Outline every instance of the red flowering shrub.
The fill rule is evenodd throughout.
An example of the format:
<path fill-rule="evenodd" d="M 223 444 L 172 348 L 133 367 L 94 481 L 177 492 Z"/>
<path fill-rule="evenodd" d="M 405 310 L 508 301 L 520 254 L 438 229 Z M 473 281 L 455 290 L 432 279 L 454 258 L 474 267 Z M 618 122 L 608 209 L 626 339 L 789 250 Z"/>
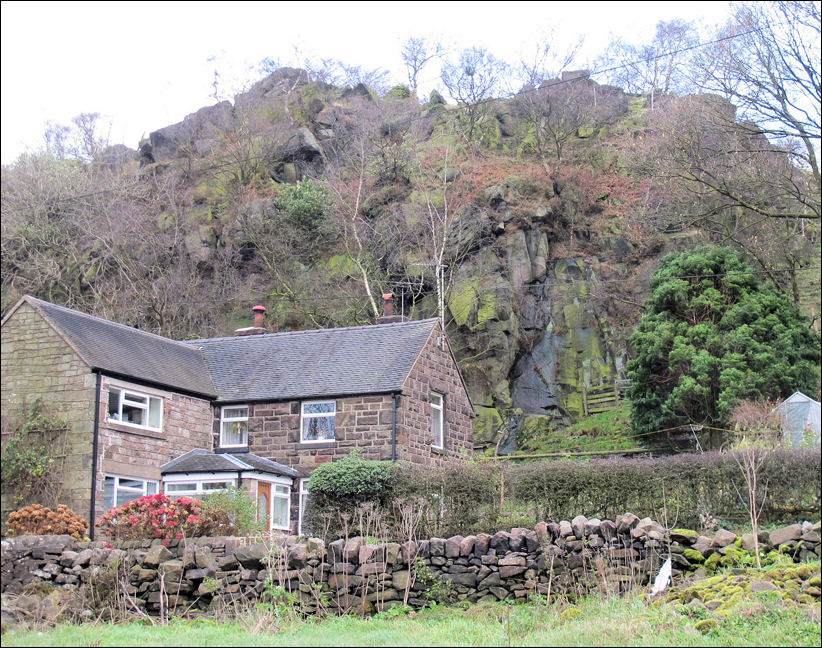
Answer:
<path fill-rule="evenodd" d="M 141 497 L 119 507 L 111 509 L 98 521 L 96 526 L 106 535 L 116 540 L 157 538 L 168 539 L 208 535 L 200 516 L 202 503 L 196 499 L 184 496 L 174 501 L 161 494 Z"/>
<path fill-rule="evenodd" d="M 19 509 L 9 514 L 7 521 L 8 532 L 10 536 L 21 535 L 67 534 L 78 540 L 84 540 L 89 525 L 87 521 L 76 514 L 65 505 L 59 504 L 55 510 L 36 504 Z"/>

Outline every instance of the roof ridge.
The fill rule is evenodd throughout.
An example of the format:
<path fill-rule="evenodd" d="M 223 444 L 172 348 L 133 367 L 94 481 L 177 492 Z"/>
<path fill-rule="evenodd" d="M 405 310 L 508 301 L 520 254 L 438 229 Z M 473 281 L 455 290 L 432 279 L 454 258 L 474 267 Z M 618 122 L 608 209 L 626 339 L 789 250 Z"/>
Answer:
<path fill-rule="evenodd" d="M 303 329 L 292 331 L 285 331 L 252 335 L 248 335 L 240 336 L 234 335 L 206 338 L 198 338 L 190 340 L 181 341 L 181 343 L 191 346 L 197 343 L 222 341 L 227 340 L 258 340 L 262 338 L 281 337 L 292 335 L 319 333 L 325 333 L 331 331 L 341 331 L 372 330 L 376 328 L 398 327 L 403 326 L 426 324 L 438 322 L 438 318 L 428 318 L 420 320 L 413 320 L 406 322 L 396 322 L 377 324 L 368 324 L 344 327 L 335 327 L 311 329 Z"/>
<path fill-rule="evenodd" d="M 187 349 L 191 349 L 191 345 L 161 335 L 140 329 L 118 322 L 94 315 L 75 309 L 45 301 L 37 298 L 30 295 L 26 295 L 27 298 L 33 301 L 38 305 L 44 305 L 50 308 L 55 308 L 73 314 L 98 321 L 107 325 L 110 325 L 168 342 L 180 345 Z"/>

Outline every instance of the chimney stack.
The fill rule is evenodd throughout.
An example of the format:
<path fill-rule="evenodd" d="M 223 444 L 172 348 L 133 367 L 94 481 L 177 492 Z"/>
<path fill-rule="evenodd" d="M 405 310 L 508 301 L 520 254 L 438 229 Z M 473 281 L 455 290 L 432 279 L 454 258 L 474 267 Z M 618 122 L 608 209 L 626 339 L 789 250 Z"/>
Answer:
<path fill-rule="evenodd" d="M 263 334 L 267 332 L 263 325 L 264 315 L 266 308 L 261 305 L 257 305 L 252 308 L 254 315 L 254 326 L 236 329 L 234 333 L 235 336 L 241 336 Z"/>
<path fill-rule="evenodd" d="M 393 317 L 393 293 L 387 293 L 382 295 L 383 303 L 383 317 Z"/>
<path fill-rule="evenodd" d="M 409 321 L 410 318 L 394 314 L 393 305 L 393 293 L 386 293 L 382 294 L 383 304 L 383 315 L 376 320 L 378 324 L 405 322 Z"/>
<path fill-rule="evenodd" d="M 254 328 L 263 328 L 263 318 L 266 311 L 265 307 L 261 305 L 257 305 L 251 308 L 254 313 Z"/>

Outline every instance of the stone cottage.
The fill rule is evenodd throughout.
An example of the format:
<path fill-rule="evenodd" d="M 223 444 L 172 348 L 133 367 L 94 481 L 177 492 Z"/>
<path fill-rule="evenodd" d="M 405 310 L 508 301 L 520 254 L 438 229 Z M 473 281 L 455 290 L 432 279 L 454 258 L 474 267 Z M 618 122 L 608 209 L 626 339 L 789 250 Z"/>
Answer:
<path fill-rule="evenodd" d="M 436 319 L 410 321 L 390 314 L 390 295 L 386 295 L 386 315 L 375 325 L 267 334 L 262 321 L 263 307 L 256 307 L 256 324 L 230 336 L 178 342 L 25 295 L 2 319 L 2 410 L 4 436 L 20 425 L 20 408 L 39 397 L 47 411 L 69 421 L 61 500 L 78 513 L 96 519 L 107 509 L 144 495 L 162 492 L 169 496 L 198 495 L 230 485 L 242 486 L 257 500 L 259 515 L 268 520 L 268 528 L 298 532 L 307 497 L 306 480 L 317 465 L 343 457 L 356 447 L 368 459 L 401 460 L 437 465 L 471 457 L 473 408 L 446 336 Z M 3 493 L 4 512 L 11 508 L 10 493 Z"/>

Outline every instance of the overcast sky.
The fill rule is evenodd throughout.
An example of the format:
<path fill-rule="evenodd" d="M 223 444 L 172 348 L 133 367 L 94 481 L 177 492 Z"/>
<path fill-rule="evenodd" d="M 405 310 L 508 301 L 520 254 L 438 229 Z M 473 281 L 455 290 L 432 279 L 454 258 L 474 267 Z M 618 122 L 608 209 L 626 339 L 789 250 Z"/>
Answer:
<path fill-rule="evenodd" d="M 729 12 L 726 2 L 483 2 L 461 3 L 431 2 L 182 2 L 35 2 L 3 1 L 1 26 L 2 100 L 2 163 L 11 163 L 22 151 L 41 148 L 46 121 L 68 124 L 73 116 L 83 112 L 99 112 L 110 126 L 109 139 L 135 148 L 142 137 L 212 103 L 214 70 L 221 72 L 221 94 L 231 94 L 264 57 L 295 65 L 295 48 L 304 56 L 332 58 L 363 67 L 389 69 L 397 83 L 406 79 L 399 52 L 408 36 L 425 36 L 457 49 L 477 45 L 512 63 L 533 50 L 540 38 L 552 29 L 562 48 L 584 36 L 584 56 L 593 57 L 605 47 L 612 34 L 635 42 L 651 38 L 657 21 L 682 18 L 712 25 L 723 22 Z M 425 69 L 420 89 L 426 93 L 437 84 L 437 69 Z"/>

